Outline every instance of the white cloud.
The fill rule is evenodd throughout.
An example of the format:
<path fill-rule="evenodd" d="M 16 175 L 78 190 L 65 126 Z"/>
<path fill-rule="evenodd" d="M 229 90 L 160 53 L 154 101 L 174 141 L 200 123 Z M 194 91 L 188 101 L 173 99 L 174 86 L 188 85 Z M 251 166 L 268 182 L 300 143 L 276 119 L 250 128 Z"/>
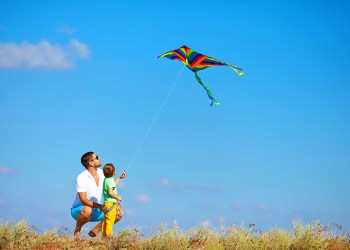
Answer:
<path fill-rule="evenodd" d="M 257 203 L 253 205 L 254 210 L 259 211 L 264 213 L 268 213 L 271 212 L 271 209 L 269 208 L 265 205 L 260 203 Z"/>
<path fill-rule="evenodd" d="M 0 175 L 4 174 L 2 175 L 10 174 L 14 173 L 14 170 L 10 168 L 6 167 L 1 167 L 0 165 Z"/>
<path fill-rule="evenodd" d="M 135 198 L 135 200 L 139 202 L 145 202 L 143 203 L 148 202 L 150 201 L 150 197 L 148 195 L 144 194 L 139 194 L 141 195 L 137 195 Z"/>
<path fill-rule="evenodd" d="M 165 187 L 170 186 L 170 181 L 168 179 L 165 178 L 161 179 L 160 184 L 160 186 L 161 186 Z"/>
<path fill-rule="evenodd" d="M 57 31 L 61 33 L 64 33 L 69 35 L 73 35 L 75 32 L 75 30 L 70 27 L 66 26 L 64 26 L 57 29 Z"/>
<path fill-rule="evenodd" d="M 222 189 L 220 185 L 216 184 L 207 184 L 207 185 L 203 187 L 204 191 L 221 191 L 221 189 Z"/>
<path fill-rule="evenodd" d="M 193 182 L 192 182 L 185 184 L 185 187 L 190 190 L 192 189 L 193 190 L 201 188 L 200 187 L 197 183 Z"/>
<path fill-rule="evenodd" d="M 81 59 L 85 59 L 89 57 L 89 50 L 88 46 L 79 42 L 78 40 L 72 39 L 69 43 L 68 48 L 65 48 L 58 44 L 51 44 L 48 40 L 43 40 L 37 44 L 33 44 L 25 42 L 19 44 L 13 43 L 0 43 L 0 68 L 23 68 L 36 69 L 40 68 L 59 69 L 65 69 L 72 68 L 76 60 Z"/>
<path fill-rule="evenodd" d="M 70 50 L 71 48 L 72 53 L 76 53 L 77 56 L 81 58 L 88 58 L 89 56 L 89 49 L 87 45 L 81 43 L 77 40 L 75 39 L 71 39 L 69 44 Z"/>

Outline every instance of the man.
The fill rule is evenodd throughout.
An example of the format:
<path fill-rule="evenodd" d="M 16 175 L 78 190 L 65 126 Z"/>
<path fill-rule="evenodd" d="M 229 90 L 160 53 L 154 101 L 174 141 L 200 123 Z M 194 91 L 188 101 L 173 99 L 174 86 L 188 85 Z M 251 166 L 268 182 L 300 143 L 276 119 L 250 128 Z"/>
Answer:
<path fill-rule="evenodd" d="M 103 171 L 99 168 L 101 165 L 100 158 L 93 152 L 87 152 L 81 157 L 81 161 L 82 165 L 87 169 L 80 174 L 79 174 L 76 180 L 76 185 L 77 191 L 76 198 L 73 204 L 71 209 L 71 213 L 72 217 L 76 220 L 76 226 L 74 232 L 74 237 L 80 238 L 81 236 L 80 232 L 83 225 L 90 221 L 90 222 L 94 222 L 101 221 L 89 232 L 89 236 L 96 237 L 101 230 L 102 222 L 101 222 L 105 214 L 102 212 L 103 206 L 103 193 L 102 195 L 104 176 Z M 115 223 L 121 219 L 121 216 L 117 216 Z"/>

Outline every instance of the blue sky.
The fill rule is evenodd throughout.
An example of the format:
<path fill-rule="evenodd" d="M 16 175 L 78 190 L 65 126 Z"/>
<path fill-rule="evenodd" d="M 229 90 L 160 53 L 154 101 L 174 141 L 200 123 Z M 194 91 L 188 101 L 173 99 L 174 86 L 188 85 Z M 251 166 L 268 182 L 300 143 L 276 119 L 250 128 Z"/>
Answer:
<path fill-rule="evenodd" d="M 350 201 L 348 197 L 350 169 L 350 78 L 348 72 L 350 65 L 350 7 L 347 1 L 219 1 L 162 1 L 1 1 L 0 16 L 0 211 L 1 221 L 28 219 L 29 223 L 43 230 L 62 227 L 74 228 L 74 221 L 70 216 L 70 208 L 75 196 L 75 178 L 84 169 L 80 162 L 81 154 L 94 150 L 102 159 L 102 163 L 114 162 L 118 172 L 128 168 L 128 176 L 119 189 L 125 216 L 115 229 L 136 225 L 146 232 L 162 223 L 171 225 L 175 219 L 182 230 L 203 225 L 218 229 L 220 224 L 244 226 L 255 223 L 257 228 L 267 231 L 273 228 L 289 229 L 294 220 L 341 224 L 346 231 L 350 229 Z M 214 67 L 201 71 L 199 75 L 221 105 L 210 107 L 210 101 L 192 73 L 179 62 L 157 57 L 161 53 L 186 45 L 197 51 L 242 68 L 246 74 L 239 78 L 229 67 Z M 91 222 L 85 229 L 93 227 Z"/>

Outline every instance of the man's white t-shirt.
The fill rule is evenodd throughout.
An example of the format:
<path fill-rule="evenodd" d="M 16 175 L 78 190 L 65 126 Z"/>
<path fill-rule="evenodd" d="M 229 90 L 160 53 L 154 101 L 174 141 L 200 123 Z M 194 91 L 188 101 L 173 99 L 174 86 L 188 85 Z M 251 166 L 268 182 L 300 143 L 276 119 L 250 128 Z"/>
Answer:
<path fill-rule="evenodd" d="M 75 200 L 72 206 L 73 207 L 80 206 L 78 205 L 83 205 L 78 195 L 78 192 L 86 192 L 86 198 L 96 203 L 103 204 L 103 182 L 105 178 L 102 170 L 97 168 L 97 172 L 99 176 L 99 183 L 97 187 L 94 177 L 86 170 L 80 174 L 78 176 L 76 180 L 76 186 L 77 192 Z"/>

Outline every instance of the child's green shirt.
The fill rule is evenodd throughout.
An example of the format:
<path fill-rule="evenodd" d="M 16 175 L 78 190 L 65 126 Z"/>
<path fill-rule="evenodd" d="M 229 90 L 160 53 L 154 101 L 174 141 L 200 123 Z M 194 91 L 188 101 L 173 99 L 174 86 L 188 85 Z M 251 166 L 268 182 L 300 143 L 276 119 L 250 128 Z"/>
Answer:
<path fill-rule="evenodd" d="M 105 178 L 103 184 L 103 188 L 104 202 L 117 202 L 117 200 L 109 195 L 108 190 L 109 188 L 113 188 L 114 193 L 117 195 L 117 190 L 114 178 L 112 177 L 108 178 Z"/>

